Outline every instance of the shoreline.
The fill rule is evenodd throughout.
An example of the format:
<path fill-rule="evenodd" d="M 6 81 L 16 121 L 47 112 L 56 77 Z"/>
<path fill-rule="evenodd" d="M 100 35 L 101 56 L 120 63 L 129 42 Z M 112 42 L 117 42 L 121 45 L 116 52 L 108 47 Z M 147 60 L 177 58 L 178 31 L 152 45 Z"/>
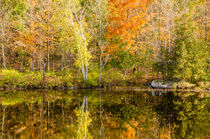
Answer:
<path fill-rule="evenodd" d="M 73 87 L 55 87 L 51 88 L 47 87 L 31 88 L 24 88 L 20 87 L 12 88 L 6 88 L 0 87 L 0 91 L 19 91 L 36 90 L 94 90 L 109 90 L 126 91 L 143 92 L 147 91 L 150 92 L 154 91 L 159 92 L 163 91 L 166 92 L 176 92 L 174 91 L 181 92 L 210 92 L 210 90 L 208 89 L 177 89 L 173 88 L 169 89 L 153 88 L 145 88 L 133 86 L 128 87 L 124 86 L 120 86 L 106 87 L 82 87 L 77 86 Z"/>

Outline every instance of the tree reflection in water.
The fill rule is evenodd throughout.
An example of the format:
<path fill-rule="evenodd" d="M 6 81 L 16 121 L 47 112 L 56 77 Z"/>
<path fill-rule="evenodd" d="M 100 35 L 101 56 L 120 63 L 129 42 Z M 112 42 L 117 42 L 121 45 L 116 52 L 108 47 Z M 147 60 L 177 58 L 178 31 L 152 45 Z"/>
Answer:
<path fill-rule="evenodd" d="M 1 130 L 2 130 L 1 138 L 4 139 L 4 129 L 5 117 L 6 115 L 5 114 L 6 106 L 4 106 L 2 105 L 3 114 L 2 119 L 2 126 Z"/>
<path fill-rule="evenodd" d="M 70 91 L 66 92 L 52 91 L 44 92 L 30 91 L 26 92 L 22 91 L 10 92 L 1 92 L 0 97 L 1 113 L 0 111 L 1 121 L 1 138 L 79 138 L 111 138 L 125 138 L 129 139 L 138 138 L 210 138 L 210 109 L 208 93 L 160 92 L 112 92 L 105 92 L 101 90 L 96 90 L 94 91 Z"/>
<path fill-rule="evenodd" d="M 88 127 L 90 124 L 92 120 L 91 121 L 90 115 L 88 111 L 88 101 L 86 93 L 83 97 L 83 102 L 81 108 L 79 109 L 76 108 L 74 111 L 77 118 L 76 119 L 76 123 L 75 121 L 74 126 L 77 131 L 75 131 L 75 137 L 81 139 L 81 138 L 85 139 L 88 138 L 92 138 L 89 132 L 88 131 Z"/>

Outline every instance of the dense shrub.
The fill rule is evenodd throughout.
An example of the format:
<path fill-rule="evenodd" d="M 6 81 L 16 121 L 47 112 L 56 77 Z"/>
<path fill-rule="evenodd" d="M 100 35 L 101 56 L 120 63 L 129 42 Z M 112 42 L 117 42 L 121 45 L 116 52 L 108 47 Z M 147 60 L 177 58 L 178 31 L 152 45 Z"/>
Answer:
<path fill-rule="evenodd" d="M 86 81 L 86 85 L 91 86 L 98 86 L 99 74 L 99 72 L 97 72 L 93 71 L 88 74 L 88 79 Z"/>
<path fill-rule="evenodd" d="M 99 80 L 99 75 L 100 77 L 99 72 L 99 67 L 98 63 L 90 63 L 89 68 L 88 77 L 86 81 L 85 80 L 85 85 L 88 86 L 98 86 Z"/>
<path fill-rule="evenodd" d="M 38 72 L 30 72 L 22 73 L 18 71 L 14 70 L 2 70 L 0 73 L 1 76 L 2 74 L 2 78 L 0 81 L 0 86 L 8 88 L 23 87 L 35 88 L 39 88 L 43 86 L 52 88 L 53 87 L 60 87 L 65 86 L 69 87 L 72 86 L 71 79 L 71 75 L 70 73 L 66 74 L 68 73 L 57 75 L 56 73 L 52 72 L 48 72 L 45 74 L 44 83 L 43 81 L 43 77 L 42 73 Z"/>
<path fill-rule="evenodd" d="M 146 74 L 144 72 L 140 71 L 135 71 L 133 76 L 138 79 L 144 78 L 142 77 Z"/>
<path fill-rule="evenodd" d="M 188 88 L 193 88 L 197 85 L 187 82 L 180 82 L 177 84 L 177 88 L 183 88 L 181 89 Z"/>
<path fill-rule="evenodd" d="M 102 78 L 105 84 L 106 83 L 110 83 L 108 84 L 113 83 L 119 83 L 123 81 L 124 81 L 124 77 L 122 73 L 120 71 L 112 69 L 112 70 L 107 71 L 103 72 L 102 77 Z"/>
<path fill-rule="evenodd" d="M 72 81 L 73 83 L 73 79 L 72 72 L 74 72 L 69 69 L 65 69 L 62 71 L 60 71 L 56 74 L 61 81 L 61 85 L 67 87 L 72 87 L 73 86 Z"/>
<path fill-rule="evenodd" d="M 32 73 L 28 73 L 25 75 L 28 88 L 29 87 L 38 87 L 42 85 L 42 76 L 40 72 L 30 72 Z"/>
<path fill-rule="evenodd" d="M 26 79 L 23 73 L 21 73 L 15 70 L 2 70 L 1 73 L 2 77 L 3 76 L 0 82 L 0 85 L 6 87 L 10 87 L 12 88 L 18 86 L 22 87 L 20 86 L 25 86 L 26 84 Z"/>
<path fill-rule="evenodd" d="M 71 87 L 73 86 L 72 82 L 72 78 L 71 73 L 67 73 L 61 76 L 59 76 L 59 77 L 62 82 L 62 86 Z"/>
<path fill-rule="evenodd" d="M 60 77 L 59 79 L 55 74 L 56 73 L 50 72 L 49 72 L 45 74 L 44 86 L 48 87 L 52 87 L 59 86 L 61 85 Z"/>

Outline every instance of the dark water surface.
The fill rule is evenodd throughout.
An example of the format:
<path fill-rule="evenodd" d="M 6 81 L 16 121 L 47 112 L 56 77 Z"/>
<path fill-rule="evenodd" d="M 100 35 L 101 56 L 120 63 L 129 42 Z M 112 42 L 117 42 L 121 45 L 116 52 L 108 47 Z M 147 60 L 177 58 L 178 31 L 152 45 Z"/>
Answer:
<path fill-rule="evenodd" d="M 192 92 L 146 92 L 116 91 L 84 90 L 82 91 L 69 91 L 65 92 L 59 91 L 28 91 L 0 92 L 0 134 L 1 138 L 18 138 L 29 139 L 38 138 L 42 139 L 49 138 L 55 139 L 59 138 L 66 139 L 76 138 L 80 139 L 84 138 L 103 139 L 136 139 L 175 138 L 180 139 L 193 138 L 210 138 L 210 94 L 203 92 L 198 93 Z"/>

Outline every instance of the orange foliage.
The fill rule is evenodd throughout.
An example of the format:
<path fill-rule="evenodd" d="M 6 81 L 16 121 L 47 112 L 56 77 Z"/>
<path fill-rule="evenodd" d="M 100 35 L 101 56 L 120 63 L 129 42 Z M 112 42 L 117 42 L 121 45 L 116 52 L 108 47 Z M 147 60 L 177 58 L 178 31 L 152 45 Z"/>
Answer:
<path fill-rule="evenodd" d="M 126 44 L 125 50 L 127 50 L 137 42 L 136 37 L 139 33 L 141 31 L 141 27 L 144 25 L 147 20 L 146 18 L 147 12 L 147 7 L 151 0 L 109 0 L 109 11 L 108 20 L 110 24 L 108 25 L 106 38 L 108 39 L 111 44 L 109 49 L 113 49 L 113 45 L 120 44 Z M 136 46 L 132 48 L 136 49 Z M 111 50 L 109 51 L 113 51 L 115 50 Z"/>
<path fill-rule="evenodd" d="M 53 46 L 53 42 L 56 36 L 57 30 L 56 32 L 50 23 L 50 21 L 51 19 L 49 15 L 52 14 L 54 9 L 51 7 L 45 7 L 45 9 L 42 9 L 42 6 L 40 1 L 39 0 L 29 1 L 30 6 L 29 8 L 30 10 L 28 14 L 29 19 L 28 17 L 26 24 L 25 22 L 25 29 L 23 30 L 18 31 L 18 34 L 16 38 L 16 44 L 26 49 L 29 54 L 31 54 L 31 58 L 36 59 L 38 54 L 42 53 L 42 55 L 44 55 L 43 52 L 47 51 L 47 49 L 51 49 L 55 46 Z M 48 43 L 50 45 L 47 47 Z"/>

